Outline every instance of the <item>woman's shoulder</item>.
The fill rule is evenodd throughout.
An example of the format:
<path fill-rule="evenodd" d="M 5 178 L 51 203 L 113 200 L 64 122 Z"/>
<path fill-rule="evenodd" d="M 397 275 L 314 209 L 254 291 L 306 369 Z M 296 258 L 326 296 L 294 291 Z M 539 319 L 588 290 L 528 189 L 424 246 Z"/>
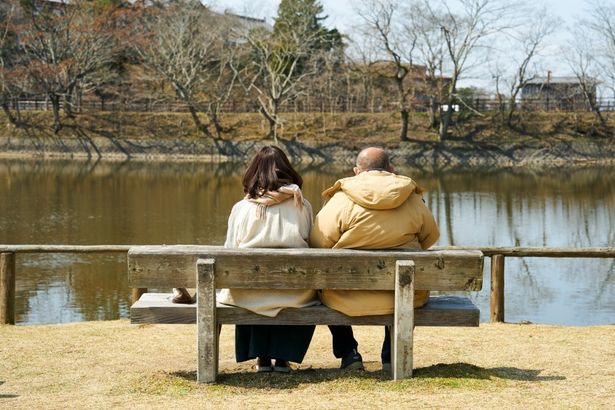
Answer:
<path fill-rule="evenodd" d="M 243 207 L 248 206 L 252 203 L 251 202 L 244 198 L 234 204 L 233 208 L 239 208 Z"/>
<path fill-rule="evenodd" d="M 257 205 L 249 201 L 244 198 L 233 205 L 230 216 L 233 216 L 245 213 Z"/>

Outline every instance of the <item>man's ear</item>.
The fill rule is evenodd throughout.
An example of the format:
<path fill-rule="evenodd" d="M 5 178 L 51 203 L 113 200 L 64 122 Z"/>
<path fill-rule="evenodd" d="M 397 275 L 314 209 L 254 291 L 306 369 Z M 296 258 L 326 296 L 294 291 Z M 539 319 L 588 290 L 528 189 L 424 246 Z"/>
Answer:
<path fill-rule="evenodd" d="M 355 175 L 355 176 L 360 174 L 361 173 L 361 169 L 360 168 L 355 166 L 354 168 L 353 166 L 353 171 Z"/>

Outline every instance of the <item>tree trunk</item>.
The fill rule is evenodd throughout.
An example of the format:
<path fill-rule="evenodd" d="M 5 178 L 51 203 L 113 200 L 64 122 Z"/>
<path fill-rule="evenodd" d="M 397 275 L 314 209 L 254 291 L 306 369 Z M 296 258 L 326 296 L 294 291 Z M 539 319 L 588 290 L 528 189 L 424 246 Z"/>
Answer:
<path fill-rule="evenodd" d="M 270 127 L 273 126 L 273 136 L 274 144 L 278 145 L 278 137 L 277 133 L 278 119 L 279 102 L 277 99 L 273 101 L 272 108 L 271 116 L 274 124 L 270 124 Z"/>
<path fill-rule="evenodd" d="M 436 129 L 438 124 L 437 117 L 437 107 L 436 100 L 434 96 L 430 96 L 429 99 L 429 120 L 430 122 L 429 127 L 432 129 Z"/>
<path fill-rule="evenodd" d="M 400 141 L 408 141 L 407 132 L 408 132 L 409 112 L 406 102 L 406 94 L 404 88 L 403 81 L 405 77 L 405 73 L 404 75 L 400 77 L 399 74 L 396 78 L 397 87 L 398 91 L 398 102 L 399 102 L 402 124 L 400 132 Z"/>
<path fill-rule="evenodd" d="M 64 104 L 63 108 L 65 113 L 68 118 L 74 118 L 73 107 L 72 103 L 73 99 L 73 95 L 75 88 L 76 87 L 72 86 L 70 87 L 69 87 L 65 95 L 64 96 Z"/>
<path fill-rule="evenodd" d="M 210 103 L 208 107 L 207 114 L 211 124 L 213 124 L 216 134 L 216 138 L 222 139 L 222 133 L 224 132 L 224 128 L 221 123 L 219 113 L 219 103 Z"/>
<path fill-rule="evenodd" d="M 594 94 L 584 90 L 584 93 L 587 100 L 592 111 L 596 116 L 598 120 L 603 128 L 607 128 L 607 124 L 606 120 L 602 114 L 602 113 L 599 106 L 596 102 Z"/>
<path fill-rule="evenodd" d="M 2 101 L 1 105 L 4 112 L 10 123 L 15 126 L 19 126 L 20 125 L 17 119 L 12 113 L 10 109 L 9 104 L 7 101 Z"/>
<path fill-rule="evenodd" d="M 203 124 L 198 115 L 198 113 L 194 106 L 191 102 L 187 102 L 187 105 L 192 118 L 195 125 L 198 131 L 202 132 L 205 136 L 212 138 L 214 138 L 214 137 L 211 133 L 207 125 Z"/>
<path fill-rule="evenodd" d="M 523 83 L 520 83 L 519 86 L 513 88 L 513 91 L 509 99 L 509 103 L 507 119 L 507 124 L 510 128 L 512 125 L 513 116 L 516 110 L 516 104 L 517 96 L 522 87 Z"/>
<path fill-rule="evenodd" d="M 59 133 L 62 127 L 60 116 L 60 97 L 56 94 L 49 94 L 48 96 L 52 106 L 53 116 L 54 120 L 54 124 L 53 128 L 55 134 Z"/>
<path fill-rule="evenodd" d="M 265 118 L 268 122 L 269 128 L 268 132 L 265 138 L 269 138 L 273 139 L 275 144 L 277 144 L 277 106 L 274 102 L 272 105 L 272 111 L 270 114 L 262 105 L 259 111 Z"/>
<path fill-rule="evenodd" d="M 214 126 L 215 132 L 216 132 L 216 136 L 218 139 L 222 139 L 222 133 L 224 132 L 224 128 L 221 124 L 218 114 L 213 114 L 210 118 Z"/>
<path fill-rule="evenodd" d="M 596 116 L 601 124 L 603 128 L 607 128 L 607 123 L 598 106 L 594 103 L 592 108 Z"/>
<path fill-rule="evenodd" d="M 187 106 L 193 121 L 198 131 L 202 133 L 207 137 L 214 138 L 209 129 L 207 125 L 203 124 L 198 115 L 198 113 L 191 98 L 191 94 L 180 85 L 180 84 L 173 82 L 172 85 L 177 95 Z"/>
<path fill-rule="evenodd" d="M 21 124 L 24 124 L 21 114 L 21 112 L 19 104 L 19 100 L 16 98 L 15 97 L 13 104 L 13 108 L 15 109 L 16 117 L 17 121 Z"/>
<path fill-rule="evenodd" d="M 445 140 L 448 135 L 448 131 L 451 121 L 454 110 L 455 97 L 454 97 L 456 90 L 456 84 L 458 76 L 458 72 L 456 68 L 448 86 L 448 92 L 446 98 L 447 110 L 440 112 L 439 140 L 440 143 Z"/>
<path fill-rule="evenodd" d="M 440 142 L 445 140 L 447 136 L 453 109 L 452 104 L 452 102 L 449 102 L 447 111 L 444 111 L 441 115 L 440 125 L 439 130 L 439 138 Z"/>
<path fill-rule="evenodd" d="M 512 121 L 514 113 L 516 108 L 515 103 L 515 99 L 513 98 L 512 97 L 509 101 L 509 107 L 507 117 L 507 123 L 508 127 L 511 127 L 512 125 Z"/>
<path fill-rule="evenodd" d="M 402 122 L 402 126 L 400 132 L 400 141 L 408 141 L 408 135 L 407 137 L 408 132 L 409 118 L 409 111 L 406 109 L 402 109 L 400 113 L 401 115 Z"/>

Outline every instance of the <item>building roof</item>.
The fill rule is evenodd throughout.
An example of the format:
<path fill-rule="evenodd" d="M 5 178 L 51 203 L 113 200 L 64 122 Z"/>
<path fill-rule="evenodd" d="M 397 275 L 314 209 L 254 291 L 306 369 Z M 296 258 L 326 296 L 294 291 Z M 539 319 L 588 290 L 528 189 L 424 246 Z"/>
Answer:
<path fill-rule="evenodd" d="M 579 79 L 575 76 L 562 76 L 558 77 L 552 76 L 550 77 L 536 77 L 526 83 L 529 84 L 540 84 L 538 85 L 547 84 L 579 84 Z"/>
<path fill-rule="evenodd" d="M 234 20 L 242 26 L 247 33 L 249 30 L 257 28 L 262 28 L 270 32 L 273 30 L 273 26 L 267 23 L 265 19 L 263 19 L 242 15 L 234 13 L 226 9 L 223 14 L 228 17 Z M 219 13 L 214 11 L 215 14 L 221 14 Z"/>

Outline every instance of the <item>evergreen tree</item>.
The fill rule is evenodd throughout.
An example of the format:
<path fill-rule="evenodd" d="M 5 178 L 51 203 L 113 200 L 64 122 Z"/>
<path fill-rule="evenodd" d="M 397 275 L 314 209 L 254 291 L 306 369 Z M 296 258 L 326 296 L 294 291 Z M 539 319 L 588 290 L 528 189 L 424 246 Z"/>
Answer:
<path fill-rule="evenodd" d="M 273 32 L 273 37 L 278 39 L 293 38 L 297 41 L 308 42 L 310 47 L 314 53 L 323 52 L 333 52 L 341 50 L 343 46 L 342 36 L 337 29 L 327 29 L 322 23 L 328 16 L 322 16 L 323 11 L 323 7 L 318 0 L 282 0 L 278 9 L 278 15 L 275 21 Z"/>

